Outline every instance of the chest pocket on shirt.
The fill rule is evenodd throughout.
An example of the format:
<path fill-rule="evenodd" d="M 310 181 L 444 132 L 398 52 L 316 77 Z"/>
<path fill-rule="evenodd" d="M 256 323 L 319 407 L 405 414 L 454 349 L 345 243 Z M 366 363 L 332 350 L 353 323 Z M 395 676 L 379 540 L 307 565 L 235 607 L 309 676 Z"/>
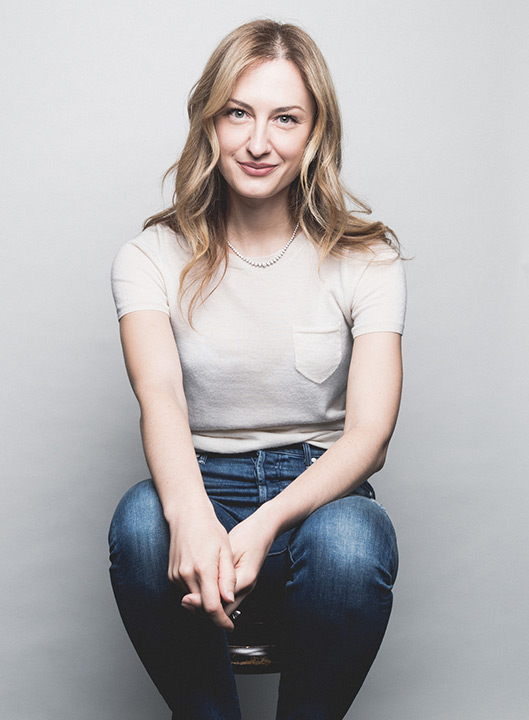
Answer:
<path fill-rule="evenodd" d="M 322 383 L 336 370 L 341 360 L 341 333 L 339 327 L 327 329 L 298 327 L 294 326 L 293 331 L 294 338 L 295 364 L 296 370 L 308 379 L 316 383 Z"/>

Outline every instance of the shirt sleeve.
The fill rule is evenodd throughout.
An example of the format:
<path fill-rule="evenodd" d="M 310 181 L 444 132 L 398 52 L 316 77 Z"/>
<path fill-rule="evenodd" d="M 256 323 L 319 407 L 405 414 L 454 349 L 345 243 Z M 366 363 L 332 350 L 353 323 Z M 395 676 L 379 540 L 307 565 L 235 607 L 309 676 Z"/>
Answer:
<path fill-rule="evenodd" d="M 389 331 L 403 334 L 406 310 L 406 283 L 403 260 L 395 255 L 395 250 L 389 249 L 381 252 L 368 264 L 356 286 L 352 305 L 353 337 L 372 332 Z"/>
<path fill-rule="evenodd" d="M 168 298 L 161 262 L 151 248 L 144 247 L 139 241 L 133 240 L 124 245 L 118 252 L 113 261 L 111 273 L 111 284 L 118 317 L 120 320 L 125 314 L 138 310 L 158 310 L 170 314 Z"/>

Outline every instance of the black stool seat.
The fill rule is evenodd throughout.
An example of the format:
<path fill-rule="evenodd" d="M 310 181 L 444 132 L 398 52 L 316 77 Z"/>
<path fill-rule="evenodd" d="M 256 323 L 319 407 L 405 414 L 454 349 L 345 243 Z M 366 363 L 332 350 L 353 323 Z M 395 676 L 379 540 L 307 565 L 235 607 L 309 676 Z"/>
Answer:
<path fill-rule="evenodd" d="M 263 619 L 251 613 L 243 612 L 235 622 L 235 630 L 227 635 L 229 652 L 233 670 L 237 674 L 255 674 L 276 673 L 280 672 L 280 648 L 279 644 L 280 630 L 279 622 L 269 618 Z"/>

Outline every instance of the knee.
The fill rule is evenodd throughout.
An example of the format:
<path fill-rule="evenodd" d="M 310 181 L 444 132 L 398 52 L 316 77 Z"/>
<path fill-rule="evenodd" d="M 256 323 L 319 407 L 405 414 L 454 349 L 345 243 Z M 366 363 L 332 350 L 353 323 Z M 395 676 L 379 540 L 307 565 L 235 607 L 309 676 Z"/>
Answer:
<path fill-rule="evenodd" d="M 119 548 L 120 552 L 137 547 L 144 548 L 167 533 L 166 525 L 160 501 L 151 480 L 145 480 L 135 485 L 127 491 L 118 504 L 112 519 L 109 532 L 109 544 L 112 552 Z"/>
<path fill-rule="evenodd" d="M 374 500 L 358 496 L 350 496 L 325 505 L 310 516 L 300 527 L 293 538 L 292 549 L 292 560 L 305 570 L 324 592 L 324 588 L 330 588 L 332 592 L 345 594 L 361 603 L 368 598 L 372 600 L 377 593 L 390 593 L 396 577 L 398 562 L 396 538 L 392 523 L 383 508 Z"/>

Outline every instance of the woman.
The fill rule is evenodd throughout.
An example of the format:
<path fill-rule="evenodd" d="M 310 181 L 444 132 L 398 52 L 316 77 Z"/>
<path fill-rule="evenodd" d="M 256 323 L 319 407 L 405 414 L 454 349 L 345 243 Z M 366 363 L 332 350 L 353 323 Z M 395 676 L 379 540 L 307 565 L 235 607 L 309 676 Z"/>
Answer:
<path fill-rule="evenodd" d="M 172 206 L 147 221 L 143 233 L 120 250 L 113 265 L 113 285 L 127 370 L 140 406 L 143 444 L 152 479 L 135 485 L 118 504 L 110 532 L 112 582 L 122 618 L 143 663 L 177 719 L 241 718 L 236 691 L 225 638 L 243 598 L 281 609 L 283 655 L 277 718 L 342 718 L 358 691 L 378 650 L 390 613 L 397 560 L 394 530 L 366 480 L 382 467 L 397 416 L 401 387 L 401 351 L 405 293 L 402 263 L 386 226 L 357 218 L 347 210 L 339 178 L 341 126 L 334 90 L 324 61 L 313 41 L 299 28 L 266 20 L 245 24 L 226 37 L 212 55 L 189 100 L 190 132 L 180 160 L 175 164 L 176 186 Z"/>

